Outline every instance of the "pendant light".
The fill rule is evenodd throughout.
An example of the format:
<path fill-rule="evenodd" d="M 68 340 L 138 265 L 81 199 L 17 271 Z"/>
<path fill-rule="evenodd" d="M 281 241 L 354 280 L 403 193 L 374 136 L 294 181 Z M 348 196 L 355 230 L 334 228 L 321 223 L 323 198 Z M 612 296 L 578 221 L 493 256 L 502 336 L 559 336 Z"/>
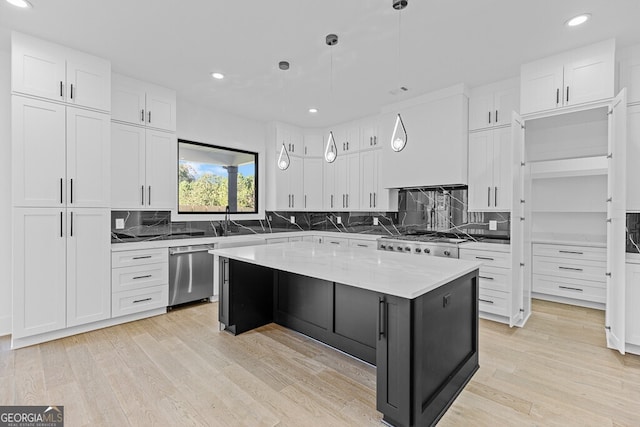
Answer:
<path fill-rule="evenodd" d="M 282 141 L 282 145 L 280 153 L 278 158 L 277 165 L 280 170 L 287 170 L 289 167 L 291 162 L 284 141 Z M 291 65 L 287 61 L 280 61 L 278 65 L 280 70 L 287 71 Z"/>
<path fill-rule="evenodd" d="M 332 131 L 330 131 L 328 137 L 324 155 L 325 159 L 328 163 L 332 163 L 336 160 L 338 151 L 336 145 L 334 136 Z M 336 45 L 338 42 L 338 36 L 335 34 L 328 34 L 325 39 L 326 44 L 331 47 Z M 332 94 L 333 83 L 332 85 L 333 67 L 333 53 L 331 49 L 331 61 L 330 84 L 330 90 Z"/>
<path fill-rule="evenodd" d="M 290 159 L 287 151 L 285 145 L 283 141 L 282 146 L 278 160 L 278 168 L 282 170 L 287 170 L 290 164 Z"/>
<path fill-rule="evenodd" d="M 393 151 L 398 152 L 402 151 L 406 146 L 408 139 L 405 126 L 399 112 L 396 117 L 393 133 L 391 139 L 391 147 Z M 400 73 L 401 65 L 400 67 L 401 31 L 401 10 L 405 8 L 408 4 L 408 0 L 392 0 L 392 5 L 395 10 L 398 10 L 399 15 L 398 24 L 399 31 L 398 32 L 398 84 L 400 79 Z M 407 90 L 403 85 L 401 90 Z"/>

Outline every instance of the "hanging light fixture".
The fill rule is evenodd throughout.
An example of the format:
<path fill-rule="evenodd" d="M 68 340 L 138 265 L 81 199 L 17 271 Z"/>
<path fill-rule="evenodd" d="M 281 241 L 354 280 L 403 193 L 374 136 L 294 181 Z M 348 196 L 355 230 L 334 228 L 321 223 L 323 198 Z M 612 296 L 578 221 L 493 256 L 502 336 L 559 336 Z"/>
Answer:
<path fill-rule="evenodd" d="M 282 146 L 278 160 L 277 164 L 279 169 L 284 170 L 288 169 L 290 165 L 290 159 L 284 142 L 283 140 Z"/>
<path fill-rule="evenodd" d="M 408 139 L 405 126 L 399 112 L 396 117 L 393 133 L 391 139 L 391 147 L 393 151 L 398 152 L 402 151 L 406 146 Z M 405 8 L 408 4 L 408 0 L 392 0 L 392 5 L 394 9 L 399 11 L 399 16 L 398 25 L 399 29 L 398 34 L 398 84 L 400 79 L 401 57 L 400 53 L 401 45 L 401 10 Z M 408 90 L 403 86 L 400 88 L 404 91 Z"/>
<path fill-rule="evenodd" d="M 325 159 L 328 163 L 332 163 L 336 160 L 337 156 L 337 148 L 334 136 L 332 131 L 330 131 L 328 137 L 324 155 Z M 325 39 L 326 44 L 331 47 L 336 45 L 338 42 L 338 36 L 335 34 L 328 34 Z M 333 69 L 333 53 L 331 49 L 331 61 L 330 84 L 330 88 L 331 94 L 333 85 L 332 83 Z"/>
<path fill-rule="evenodd" d="M 289 167 L 291 162 L 284 141 L 282 141 L 282 145 L 280 153 L 278 158 L 277 165 L 280 170 L 287 170 Z M 278 65 L 279 69 L 285 71 L 289 70 L 290 66 L 289 62 L 285 61 L 280 61 Z"/>

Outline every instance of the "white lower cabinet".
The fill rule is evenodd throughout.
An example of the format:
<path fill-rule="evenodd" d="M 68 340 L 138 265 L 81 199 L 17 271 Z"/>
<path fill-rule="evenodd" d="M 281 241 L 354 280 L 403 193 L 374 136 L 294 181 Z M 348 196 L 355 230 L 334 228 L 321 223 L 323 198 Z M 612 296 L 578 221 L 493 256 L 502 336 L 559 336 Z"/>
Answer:
<path fill-rule="evenodd" d="M 626 318 L 625 333 L 627 346 L 626 347 L 627 351 L 640 355 L 640 310 L 637 309 L 640 304 L 640 263 L 632 263 L 626 262 L 626 307 L 625 314 Z"/>
<path fill-rule="evenodd" d="M 497 248 L 496 250 L 476 249 L 460 247 L 459 252 L 460 259 L 482 262 L 479 272 L 479 309 L 481 317 L 509 324 L 510 326 L 514 325 L 520 312 L 514 301 L 512 287 L 511 255 L 509 246 Z"/>
<path fill-rule="evenodd" d="M 168 248 L 153 249 L 112 252 L 111 257 L 112 268 L 111 275 L 111 287 L 112 317 L 117 317 L 165 307 L 168 305 Z"/>
<path fill-rule="evenodd" d="M 14 236 L 13 275 L 13 324 L 12 339 L 19 339 L 110 318 L 110 288 L 108 279 L 110 239 L 108 232 L 111 214 L 108 209 L 15 208 L 13 212 Z"/>
<path fill-rule="evenodd" d="M 533 243 L 533 259 L 532 290 L 538 298 L 555 300 L 571 304 L 583 305 L 585 303 L 595 303 L 604 306 L 606 299 L 606 248 L 540 243 Z"/>

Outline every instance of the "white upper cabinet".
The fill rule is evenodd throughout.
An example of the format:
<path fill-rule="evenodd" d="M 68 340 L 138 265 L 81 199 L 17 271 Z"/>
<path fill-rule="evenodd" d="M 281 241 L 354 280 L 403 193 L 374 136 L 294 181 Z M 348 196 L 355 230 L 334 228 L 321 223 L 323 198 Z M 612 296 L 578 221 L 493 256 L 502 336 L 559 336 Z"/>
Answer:
<path fill-rule="evenodd" d="M 324 135 L 320 132 L 305 132 L 303 136 L 304 146 L 304 157 L 323 157 L 324 153 Z"/>
<path fill-rule="evenodd" d="M 103 111 L 110 111 L 111 105 L 111 66 L 109 61 L 87 54 L 19 33 L 12 32 L 12 92 L 39 97 Z"/>
<path fill-rule="evenodd" d="M 522 65 L 521 70 L 521 113 L 526 114 L 544 111 L 607 99 L 614 97 L 615 53 L 615 40 L 611 39 L 551 57 Z"/>
<path fill-rule="evenodd" d="M 511 160 L 511 135 L 510 128 L 501 128 L 499 129 L 470 133 L 469 138 L 469 188 L 468 207 L 469 211 L 499 211 L 503 212 L 511 210 L 512 177 Z"/>
<path fill-rule="evenodd" d="M 304 136 L 301 130 L 285 124 L 277 123 L 275 126 L 275 132 L 276 136 L 275 141 L 275 150 L 279 156 L 283 143 L 289 156 L 304 156 L 305 150 Z"/>
<path fill-rule="evenodd" d="M 640 103 L 640 45 L 638 45 L 625 49 L 621 53 L 622 58 L 620 62 L 620 88 L 627 88 L 627 101 L 629 105 Z"/>
<path fill-rule="evenodd" d="M 496 127 L 497 126 L 509 126 L 511 121 L 511 111 L 519 112 L 519 79 L 512 79 L 495 83 L 475 88 L 470 91 L 469 106 L 469 131 Z"/>
<path fill-rule="evenodd" d="M 13 162 L 13 205 L 24 207 L 54 207 L 61 206 L 96 207 L 109 207 L 110 142 L 109 115 L 25 97 L 12 96 Z"/>
<path fill-rule="evenodd" d="M 360 128 L 357 122 L 350 122 L 350 123 L 339 125 L 329 130 L 333 131 L 334 137 L 338 151 L 338 157 L 341 154 L 345 154 L 357 152 L 360 148 Z"/>
<path fill-rule="evenodd" d="M 176 139 L 175 134 L 116 123 L 112 123 L 112 146 L 111 150 L 112 166 L 111 176 L 112 208 L 123 209 L 140 209 L 151 208 L 161 210 L 174 210 L 176 205 L 177 179 Z"/>
<path fill-rule="evenodd" d="M 303 162 L 303 171 L 304 205 L 304 209 L 308 211 L 322 211 L 323 205 L 323 166 L 324 158 L 305 158 Z"/>
<path fill-rule="evenodd" d="M 276 210 L 304 210 L 304 192 L 303 188 L 304 174 L 304 162 L 302 158 L 290 156 L 290 166 L 285 170 L 276 169 Z"/>
<path fill-rule="evenodd" d="M 168 131 L 175 132 L 176 128 L 176 95 L 175 91 L 118 74 L 112 73 L 112 120 Z"/>
<path fill-rule="evenodd" d="M 378 148 L 380 145 L 380 141 L 378 137 L 378 116 L 373 116 L 362 120 L 360 128 L 360 149 L 363 150 Z"/>
<path fill-rule="evenodd" d="M 626 155 L 627 167 L 626 187 L 627 191 L 627 211 L 640 212 L 640 187 L 637 186 L 640 181 L 640 170 L 637 166 L 640 162 L 640 105 L 635 105 L 628 108 L 627 115 L 627 157 Z"/>

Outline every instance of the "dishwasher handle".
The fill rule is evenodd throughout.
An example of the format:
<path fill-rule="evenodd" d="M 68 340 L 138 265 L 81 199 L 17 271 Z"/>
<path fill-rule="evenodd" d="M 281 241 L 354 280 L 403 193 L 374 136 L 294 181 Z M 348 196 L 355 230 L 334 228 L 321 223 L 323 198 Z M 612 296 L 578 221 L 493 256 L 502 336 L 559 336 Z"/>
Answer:
<path fill-rule="evenodd" d="M 204 246 L 184 247 L 169 248 L 169 255 L 172 256 L 182 255 L 189 254 L 206 252 L 210 250 L 214 249 L 215 245 L 202 245 Z"/>

